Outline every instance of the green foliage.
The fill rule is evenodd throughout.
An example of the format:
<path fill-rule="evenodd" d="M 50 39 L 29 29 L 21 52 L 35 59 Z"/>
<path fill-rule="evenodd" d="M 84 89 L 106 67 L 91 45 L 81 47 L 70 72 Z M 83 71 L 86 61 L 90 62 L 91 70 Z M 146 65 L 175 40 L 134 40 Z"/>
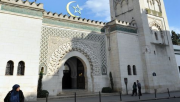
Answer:
<path fill-rule="evenodd" d="M 109 74 L 111 86 L 112 92 L 114 90 L 114 86 L 113 79 L 111 71 Z"/>
<path fill-rule="evenodd" d="M 109 87 L 103 87 L 102 89 L 102 93 L 112 93 L 114 91 Z"/>
<path fill-rule="evenodd" d="M 171 31 L 172 35 L 171 37 L 173 45 L 180 45 L 180 34 L 176 34 L 176 32 L 175 31 Z"/>
<path fill-rule="evenodd" d="M 38 98 L 45 98 L 47 94 L 48 96 L 49 94 L 50 93 L 46 90 L 41 90 L 39 93 Z"/>

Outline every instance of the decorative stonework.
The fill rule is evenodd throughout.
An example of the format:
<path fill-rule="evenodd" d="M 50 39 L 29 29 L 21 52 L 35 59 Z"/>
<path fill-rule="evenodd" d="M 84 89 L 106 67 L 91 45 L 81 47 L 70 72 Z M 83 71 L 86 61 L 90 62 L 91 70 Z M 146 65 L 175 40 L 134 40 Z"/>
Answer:
<path fill-rule="evenodd" d="M 162 13 L 157 11 L 146 8 L 146 13 L 154 16 L 162 17 Z"/>
<path fill-rule="evenodd" d="M 13 4 L 15 7 L 15 5 L 22 6 L 26 7 L 39 9 L 43 9 L 43 4 L 39 3 L 40 4 L 36 4 L 36 2 L 30 2 L 27 0 L 0 0 L 0 3 L 10 4 L 8 5 L 12 4 L 11 5 Z"/>
<path fill-rule="evenodd" d="M 97 27 L 90 26 L 86 25 L 78 24 L 70 23 L 61 21 L 55 20 L 44 18 L 43 21 L 43 23 L 52 24 L 66 27 L 77 28 L 82 29 L 89 30 L 97 32 L 101 32 L 101 28 Z"/>
<path fill-rule="evenodd" d="M 96 76 L 101 74 L 100 63 L 98 56 L 94 50 L 86 44 L 85 45 L 82 41 L 76 40 L 71 40 L 73 41 L 64 44 L 58 47 L 58 49 L 56 49 L 52 55 L 48 64 L 48 73 L 46 74 L 50 75 L 54 75 L 58 74 L 58 71 L 60 66 L 60 62 L 66 54 L 72 51 L 77 51 L 83 54 L 89 61 L 91 68 L 91 72 L 93 76 Z"/>
<path fill-rule="evenodd" d="M 125 27 L 126 26 L 117 25 L 112 26 L 110 28 L 110 32 L 117 30 L 122 31 L 128 32 L 131 33 L 137 33 L 137 29 Z"/>
<path fill-rule="evenodd" d="M 117 30 L 131 33 L 137 33 L 137 28 L 136 24 L 135 24 L 131 22 L 131 23 L 123 21 L 117 20 L 112 20 L 112 21 L 107 23 L 107 26 L 109 26 L 109 32 L 111 32 Z"/>
<path fill-rule="evenodd" d="M 114 0 L 114 7 L 117 8 L 117 4 L 119 3 L 121 7 L 123 6 L 122 3 L 125 2 L 126 2 L 127 6 L 129 2 L 127 1 L 129 0 Z"/>
<path fill-rule="evenodd" d="M 15 7 L 6 5 L 2 5 L 1 8 L 1 10 L 8 11 L 16 13 L 24 14 L 33 16 L 42 17 L 42 15 L 43 15 L 41 11 L 37 11 L 24 8 Z"/>
<path fill-rule="evenodd" d="M 119 3 L 119 5 L 121 0 L 113 0 L 114 8 L 116 11 L 118 3 Z"/>
<path fill-rule="evenodd" d="M 153 26 L 157 27 L 159 31 L 162 31 L 162 27 L 163 28 L 160 21 L 158 24 L 158 20 L 153 19 L 153 21 L 149 23 L 150 28 L 154 27 Z M 150 20 L 151 20 L 151 19 L 150 18 Z"/>
<path fill-rule="evenodd" d="M 88 25 L 86 24 L 93 26 L 94 27 L 98 27 L 96 28 L 101 27 L 102 27 L 107 23 L 104 22 L 96 21 L 84 18 L 77 17 L 79 18 L 75 17 L 74 17 L 66 15 L 60 14 L 49 12 L 44 11 L 43 14 L 44 14 L 44 18 L 49 18 L 47 19 L 51 18 L 49 19 L 56 19 L 54 20 L 61 21 L 59 20 L 63 21 L 68 22 L 66 21 L 81 23 L 81 24 L 85 24 Z"/>
<path fill-rule="evenodd" d="M 43 63 L 49 67 L 48 62 L 49 62 L 48 57 L 48 50 L 50 46 L 47 45 L 49 45 L 48 41 L 49 42 L 50 37 L 59 38 L 65 38 L 75 40 L 80 40 L 85 44 L 87 45 L 85 42 L 89 43 L 87 41 L 96 42 L 100 44 L 99 50 L 100 49 L 99 53 L 100 57 L 99 59 L 100 59 L 99 63 L 100 63 L 99 69 L 101 70 L 103 69 L 102 75 L 107 75 L 107 65 L 106 50 L 106 46 L 105 35 L 101 34 L 97 34 L 89 33 L 91 34 L 85 33 L 80 33 L 82 32 L 68 30 L 55 28 L 47 27 L 43 26 L 45 27 L 42 27 L 42 34 L 41 47 L 40 64 L 40 66 L 42 62 Z M 59 40 L 55 39 L 51 42 L 55 44 L 60 43 Z M 89 48 L 91 49 L 96 47 L 92 44 L 91 44 L 87 46 L 89 46 Z M 93 71 L 96 76 L 97 74 L 94 69 L 94 66 L 97 66 L 93 64 Z M 86 52 L 87 54 L 91 54 L 86 51 L 82 50 L 82 52 Z M 68 41 L 66 42 L 65 40 L 62 42 L 66 43 L 70 42 Z M 84 40 L 84 42 L 83 42 L 82 40 Z M 99 71 L 98 68 L 97 70 Z M 53 70 L 52 73 L 54 72 Z M 53 50 L 52 52 L 54 52 Z M 90 56 L 89 58 L 91 58 Z"/>

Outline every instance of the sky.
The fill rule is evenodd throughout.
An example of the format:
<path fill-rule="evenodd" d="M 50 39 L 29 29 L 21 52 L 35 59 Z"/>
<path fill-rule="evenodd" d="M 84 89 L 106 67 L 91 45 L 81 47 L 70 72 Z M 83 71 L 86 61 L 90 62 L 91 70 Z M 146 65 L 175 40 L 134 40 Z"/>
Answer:
<path fill-rule="evenodd" d="M 76 1 L 76 3 L 72 3 L 70 7 L 70 10 L 73 14 L 74 12 L 73 7 L 73 6 L 77 6 L 77 3 L 83 10 L 81 12 L 81 18 L 83 18 L 100 21 L 106 22 L 110 21 L 110 15 L 109 0 L 38 0 L 35 2 L 39 3 L 43 3 L 44 4 L 44 8 L 47 12 L 51 11 L 52 13 L 56 13 L 60 14 L 60 13 L 69 15 L 68 14 L 66 10 L 66 6 L 69 2 L 74 1 Z M 173 30 L 179 33 L 180 35 L 180 9 L 179 4 L 180 6 L 180 0 L 164 0 L 166 11 L 170 28 L 170 30 Z M 31 2 L 36 0 L 28 0 L 31 1 Z M 79 13 L 75 13 L 77 16 L 78 14 Z"/>

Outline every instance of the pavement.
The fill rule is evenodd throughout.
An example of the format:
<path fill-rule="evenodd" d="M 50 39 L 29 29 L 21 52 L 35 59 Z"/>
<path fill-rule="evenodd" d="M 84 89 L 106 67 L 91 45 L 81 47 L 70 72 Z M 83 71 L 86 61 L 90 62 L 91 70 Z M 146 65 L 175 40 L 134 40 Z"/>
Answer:
<path fill-rule="evenodd" d="M 122 95 L 122 100 L 121 102 L 139 102 L 143 101 L 148 102 L 180 102 L 180 92 L 170 92 L 170 99 L 168 93 L 161 93 L 156 95 L 156 99 L 155 96 L 155 94 L 142 94 L 144 95 L 140 97 L 140 100 L 138 96 L 124 95 Z M 120 97 L 119 95 L 112 94 L 112 97 L 111 95 L 107 96 L 106 94 L 104 97 L 102 93 L 101 97 L 102 95 L 101 100 L 101 102 L 120 102 Z M 100 102 L 100 100 L 98 96 L 98 95 L 96 96 L 81 97 L 77 97 L 76 100 L 76 102 Z M 60 98 L 48 99 L 48 102 L 75 102 L 75 99 L 71 97 L 72 98 L 62 98 L 58 97 Z M 46 102 L 46 99 L 39 99 L 35 102 Z"/>
<path fill-rule="evenodd" d="M 147 102 L 180 102 L 180 101 L 179 97 L 178 99 L 166 99 L 160 100 L 156 100 L 144 101 Z M 143 102 L 141 101 L 136 101 L 139 102 Z"/>

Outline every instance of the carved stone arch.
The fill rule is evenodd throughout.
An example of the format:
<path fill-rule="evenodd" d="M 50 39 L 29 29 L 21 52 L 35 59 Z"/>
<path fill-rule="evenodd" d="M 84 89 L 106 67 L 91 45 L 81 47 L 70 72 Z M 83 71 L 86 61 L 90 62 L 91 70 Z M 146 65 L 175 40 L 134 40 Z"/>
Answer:
<path fill-rule="evenodd" d="M 153 0 L 149 0 L 149 4 L 152 5 L 154 4 L 154 1 Z"/>
<path fill-rule="evenodd" d="M 131 19 L 133 20 L 129 23 L 135 25 L 138 29 L 137 24 L 134 18 Z"/>
<path fill-rule="evenodd" d="M 50 58 L 50 60 L 48 64 L 48 71 L 47 75 L 57 75 L 58 73 L 59 68 L 61 65 L 60 63 L 64 56 L 68 53 L 73 51 L 77 51 L 83 54 L 88 60 L 90 64 L 91 70 L 92 75 L 96 76 L 101 74 L 100 64 L 98 59 L 97 56 L 93 50 L 85 44 L 79 41 L 73 41 L 66 43 L 59 46 L 59 48 L 55 50 Z"/>
<path fill-rule="evenodd" d="M 154 0 L 157 1 L 158 5 L 162 5 L 161 4 L 160 0 Z"/>
<path fill-rule="evenodd" d="M 154 26 L 157 27 L 159 31 L 163 32 L 162 31 L 162 27 L 163 28 L 158 22 L 154 21 L 149 24 L 149 25 L 152 30 L 153 25 Z"/>
<path fill-rule="evenodd" d="M 162 25 L 155 21 L 151 23 L 150 24 L 150 28 L 152 35 L 154 31 L 153 29 L 152 29 L 154 25 L 157 29 L 158 27 L 158 29 L 160 33 L 160 35 L 162 39 L 163 43 L 165 43 L 165 36 L 163 32 L 163 28 Z M 157 34 L 156 32 L 155 34 Z"/>
<path fill-rule="evenodd" d="M 116 10 L 117 9 L 117 5 L 120 4 L 120 0 L 114 0 L 114 9 Z"/>
<path fill-rule="evenodd" d="M 120 2 L 122 8 L 123 1 L 124 2 L 126 2 L 128 6 L 128 0 L 121 0 L 121 4 Z"/>
<path fill-rule="evenodd" d="M 115 2 L 113 2 L 115 14 L 116 17 L 118 14 L 117 12 L 118 4 L 120 8 L 120 1 L 122 0 L 112 0 Z"/>
<path fill-rule="evenodd" d="M 153 1 L 154 3 L 154 10 L 159 11 L 157 12 L 162 12 L 161 7 L 161 2 L 159 0 L 155 0 Z"/>
<path fill-rule="evenodd" d="M 155 0 L 152 0 L 153 6 L 155 4 Z"/>

